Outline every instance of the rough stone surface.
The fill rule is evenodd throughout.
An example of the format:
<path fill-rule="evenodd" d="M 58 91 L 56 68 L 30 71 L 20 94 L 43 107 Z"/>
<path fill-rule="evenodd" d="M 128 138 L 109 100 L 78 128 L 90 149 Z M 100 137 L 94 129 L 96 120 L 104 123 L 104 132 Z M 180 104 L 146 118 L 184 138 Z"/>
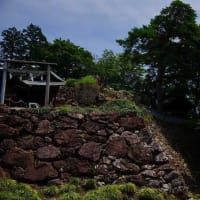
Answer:
<path fill-rule="evenodd" d="M 4 169 L 0 167 L 0 178 L 5 178 L 6 176 L 6 174 L 4 170 L 2 170 Z"/>
<path fill-rule="evenodd" d="M 166 145 L 159 141 L 159 138 L 153 132 L 153 126 L 146 124 L 143 119 L 137 117 L 135 113 L 131 113 L 121 114 L 117 113 L 103 114 L 92 113 L 86 114 L 70 113 L 62 114 L 52 111 L 42 114 L 29 110 L 15 111 L 0 107 L 0 177 L 9 177 L 31 183 L 61 183 L 67 181 L 71 177 L 96 177 L 98 182 L 109 183 L 133 182 L 137 185 L 141 186 L 146 185 L 175 193 L 184 199 L 187 193 L 187 186 L 183 178 L 188 176 L 182 164 L 177 165 L 177 157 L 173 157 L 173 152 L 168 151 Z"/>
<path fill-rule="evenodd" d="M 83 145 L 80 149 L 79 151 L 79 155 L 80 155 L 93 161 L 98 161 L 100 159 L 101 151 L 101 147 L 99 143 L 93 142 L 89 142 L 84 144 Z"/>
<path fill-rule="evenodd" d="M 119 136 L 113 136 L 115 137 L 111 137 L 108 142 L 105 149 L 106 154 L 109 155 L 119 157 L 125 157 L 128 151 L 128 145 L 126 144 L 125 139 Z"/>
<path fill-rule="evenodd" d="M 48 163 L 41 163 L 36 167 L 30 166 L 25 170 L 24 175 L 24 179 L 28 180 L 32 182 L 36 182 L 43 181 L 49 179 L 54 178 L 58 176 L 58 172 L 53 168 L 52 164 Z"/>
<path fill-rule="evenodd" d="M 38 134 L 42 135 L 46 135 L 52 132 L 53 132 L 53 130 L 50 125 L 50 121 L 47 120 L 44 120 L 40 121 L 40 122 L 37 129 L 36 129 L 35 133 Z"/>
<path fill-rule="evenodd" d="M 68 130 L 60 132 L 61 133 L 56 134 L 54 138 L 57 144 L 62 146 L 66 146 L 67 144 L 67 147 L 79 148 L 82 144 L 82 139 L 80 134 L 83 133 L 79 130 L 73 129 L 68 129 Z"/>
<path fill-rule="evenodd" d="M 57 159 L 61 154 L 60 150 L 58 150 L 60 149 L 56 147 L 51 145 L 47 145 L 49 146 L 42 147 L 37 150 L 36 155 L 38 159 L 44 160 Z"/>
<path fill-rule="evenodd" d="M 17 147 L 15 147 L 12 149 L 7 151 L 3 157 L 2 156 L 2 161 L 5 165 L 14 166 L 19 166 L 25 168 L 29 167 L 28 166 L 33 164 L 34 162 L 33 152 L 29 151 L 31 152 L 25 151 Z"/>
<path fill-rule="evenodd" d="M 3 136 L 1 137 L 6 136 L 4 137 L 9 136 L 14 136 L 20 133 L 19 132 L 17 129 L 16 129 L 5 124 L 0 124 L 0 136 Z"/>

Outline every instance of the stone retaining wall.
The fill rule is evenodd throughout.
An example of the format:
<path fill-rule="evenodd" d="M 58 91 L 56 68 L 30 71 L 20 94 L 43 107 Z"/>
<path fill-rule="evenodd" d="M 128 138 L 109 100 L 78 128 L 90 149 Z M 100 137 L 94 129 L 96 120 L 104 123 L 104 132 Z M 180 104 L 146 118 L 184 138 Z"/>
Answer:
<path fill-rule="evenodd" d="M 184 169 L 177 165 L 176 157 L 168 151 L 166 146 L 160 141 L 154 132 L 153 126 L 146 123 L 134 113 L 119 114 L 115 113 L 107 114 L 81 114 L 71 113 L 63 114 L 53 111 L 41 114 L 36 110 L 25 110 L 17 111 L 0 108 L 0 176 L 5 176 L 30 183 L 61 183 L 66 181 L 71 177 L 95 177 L 99 182 L 110 183 L 117 183 L 131 181 L 138 185 L 146 185 L 159 188 L 178 194 L 185 194 L 187 190 L 184 179 Z"/>

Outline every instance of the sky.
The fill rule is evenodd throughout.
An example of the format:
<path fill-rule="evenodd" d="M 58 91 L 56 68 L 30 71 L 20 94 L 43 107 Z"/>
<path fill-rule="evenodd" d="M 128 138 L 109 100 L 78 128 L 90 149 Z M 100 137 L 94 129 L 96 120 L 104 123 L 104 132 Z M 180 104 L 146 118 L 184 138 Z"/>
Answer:
<path fill-rule="evenodd" d="M 169 5 L 173 0 L 0 0 L 0 33 L 5 30 L 11 27 L 16 27 L 19 31 L 26 27 L 31 23 L 40 27 L 50 43 L 57 38 L 68 39 L 75 44 L 91 52 L 95 56 L 100 57 L 103 52 L 103 50 L 108 49 L 117 53 L 122 51 L 122 49 L 116 42 L 117 39 L 122 39 L 126 38 L 128 33 L 132 28 L 141 26 L 149 23 L 152 18 L 160 13 L 161 9 Z M 197 13 L 197 22 L 200 23 L 200 5 L 199 0 L 183 0 L 183 2 L 190 4 Z"/>

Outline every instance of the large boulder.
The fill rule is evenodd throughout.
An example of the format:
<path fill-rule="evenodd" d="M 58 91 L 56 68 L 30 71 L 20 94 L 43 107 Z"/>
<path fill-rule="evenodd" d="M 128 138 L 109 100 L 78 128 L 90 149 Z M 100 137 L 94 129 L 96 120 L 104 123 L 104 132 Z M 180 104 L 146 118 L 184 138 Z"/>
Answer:
<path fill-rule="evenodd" d="M 83 144 L 84 145 L 80 148 L 79 153 L 80 155 L 93 161 L 98 161 L 100 159 L 101 151 L 101 147 L 99 143 L 93 142 L 90 142 Z"/>
<path fill-rule="evenodd" d="M 60 149 L 52 145 L 47 145 L 49 146 L 45 146 L 38 149 L 36 153 L 37 158 L 41 160 L 51 160 L 59 158 L 59 157 L 61 154 Z"/>
<path fill-rule="evenodd" d="M 105 149 L 105 153 L 110 156 L 122 157 L 122 158 L 126 156 L 128 152 L 128 145 L 126 143 L 125 139 L 123 137 L 119 136 L 113 136 L 115 137 L 110 137 L 110 138 L 107 143 Z"/>

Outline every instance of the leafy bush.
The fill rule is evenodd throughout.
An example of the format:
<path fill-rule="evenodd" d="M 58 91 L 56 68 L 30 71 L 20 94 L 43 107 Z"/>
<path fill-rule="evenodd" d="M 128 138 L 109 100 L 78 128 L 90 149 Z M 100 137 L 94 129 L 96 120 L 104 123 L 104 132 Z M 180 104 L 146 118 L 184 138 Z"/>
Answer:
<path fill-rule="evenodd" d="M 122 200 L 123 198 L 123 196 L 117 185 L 105 185 L 107 186 L 103 186 L 95 190 L 90 191 L 84 196 L 84 200 Z"/>
<path fill-rule="evenodd" d="M 136 192 L 137 189 L 135 184 L 131 183 L 127 183 L 120 185 L 120 187 L 119 188 L 123 195 L 124 194 L 125 194 L 129 196 L 133 196 Z"/>
<path fill-rule="evenodd" d="M 63 185 L 62 185 L 60 189 L 60 193 L 64 193 L 75 192 L 77 190 L 77 186 L 72 184 L 67 183 Z"/>
<path fill-rule="evenodd" d="M 87 190 L 95 189 L 97 187 L 96 182 L 96 180 L 94 179 L 86 179 L 84 184 L 83 187 Z"/>
<path fill-rule="evenodd" d="M 75 192 L 68 192 L 70 193 L 66 193 L 62 195 L 57 199 L 60 200 L 80 200 L 83 198 L 80 196 L 81 195 Z"/>
<path fill-rule="evenodd" d="M 87 75 L 89 76 L 82 77 L 82 78 L 78 80 L 78 84 L 85 83 L 94 83 L 92 84 L 97 83 L 97 80 L 91 75 Z"/>
<path fill-rule="evenodd" d="M 44 196 L 47 197 L 55 197 L 58 193 L 58 188 L 54 185 L 50 186 L 49 187 L 44 189 L 43 192 Z"/>
<path fill-rule="evenodd" d="M 80 181 L 81 183 L 80 178 L 76 177 L 71 177 L 69 181 L 69 184 L 72 184 L 77 186 L 80 185 Z"/>
<path fill-rule="evenodd" d="M 97 81 L 93 76 L 89 75 L 87 76 L 85 76 L 79 79 L 69 78 L 65 81 L 65 85 L 70 87 L 74 87 L 75 85 L 88 83 L 92 84 L 97 83 Z"/>
<path fill-rule="evenodd" d="M 65 85 L 69 87 L 74 87 L 78 82 L 78 80 L 73 78 L 69 78 L 65 81 Z"/>
<path fill-rule="evenodd" d="M 37 192 L 28 185 L 22 183 L 18 183 L 14 180 L 8 179 L 0 179 L 0 199 L 5 200 L 27 200 L 25 199 L 32 200 L 38 200 L 40 199 Z"/>
<path fill-rule="evenodd" d="M 141 200 L 164 200 L 164 198 L 162 194 L 163 193 L 160 193 L 157 189 L 145 187 L 139 190 L 137 196 L 138 194 L 138 199 Z"/>
<path fill-rule="evenodd" d="M 132 111 L 136 111 L 136 107 L 135 103 L 129 100 L 125 99 L 111 99 L 113 100 L 109 101 L 103 105 L 102 106 L 102 110 L 105 111 L 109 112 L 110 111 L 116 111 L 123 112 Z"/>

